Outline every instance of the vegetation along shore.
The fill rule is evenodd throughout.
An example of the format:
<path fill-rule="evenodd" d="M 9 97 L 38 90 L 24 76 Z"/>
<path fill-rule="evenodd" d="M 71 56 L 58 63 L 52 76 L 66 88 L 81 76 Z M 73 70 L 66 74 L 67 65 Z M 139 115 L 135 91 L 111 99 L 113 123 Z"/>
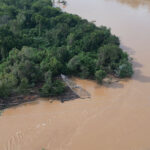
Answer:
<path fill-rule="evenodd" d="M 119 78 L 131 77 L 133 73 L 132 64 L 130 63 L 130 59 L 127 53 L 120 48 L 120 43 L 119 38 L 114 35 L 112 35 L 110 29 L 104 26 L 98 27 L 93 23 L 89 22 L 81 17 L 64 12 L 59 8 L 54 7 L 52 0 L 1 0 L 0 3 L 0 105 L 11 103 L 13 101 L 12 98 L 21 95 L 27 95 L 33 93 L 34 97 L 36 95 L 44 97 L 53 97 L 61 95 L 65 92 L 66 87 L 60 78 L 61 74 L 83 78 L 97 80 L 97 82 L 101 84 L 103 79 L 108 75 L 113 75 Z"/>

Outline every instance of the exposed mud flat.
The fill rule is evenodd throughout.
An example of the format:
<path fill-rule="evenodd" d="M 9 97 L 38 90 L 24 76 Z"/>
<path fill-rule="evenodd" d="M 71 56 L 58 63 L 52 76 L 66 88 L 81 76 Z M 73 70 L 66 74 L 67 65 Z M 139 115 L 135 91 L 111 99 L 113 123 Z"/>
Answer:
<path fill-rule="evenodd" d="M 97 25 L 105 25 L 112 28 L 112 32 L 121 38 L 122 47 L 133 57 L 133 62 L 135 73 L 132 79 L 130 80 L 119 81 L 109 85 L 100 86 L 95 81 L 75 79 L 75 82 L 81 86 L 89 92 L 91 96 L 91 99 L 80 99 L 69 101 L 62 103 L 58 101 L 51 103 L 47 100 L 39 100 L 35 102 L 8 109 L 5 110 L 0 117 L 0 150 L 42 150 L 43 147 L 46 150 L 146 150 L 150 149 L 150 69 L 149 65 L 150 61 L 150 12 L 148 8 L 149 6 L 147 2 L 141 0 L 137 7 L 130 7 L 133 5 L 128 5 L 112 0 L 68 0 L 68 4 L 65 10 L 69 12 L 78 14 L 90 21 L 95 20 Z"/>

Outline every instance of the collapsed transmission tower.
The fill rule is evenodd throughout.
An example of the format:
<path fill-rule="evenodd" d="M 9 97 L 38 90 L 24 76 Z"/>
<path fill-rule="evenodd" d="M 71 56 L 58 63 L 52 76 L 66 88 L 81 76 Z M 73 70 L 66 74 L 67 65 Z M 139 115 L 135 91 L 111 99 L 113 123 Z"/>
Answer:
<path fill-rule="evenodd" d="M 77 95 L 81 98 L 84 99 L 92 97 L 90 95 L 86 90 L 79 86 L 67 77 L 65 75 L 61 74 L 61 76 L 66 85 Z"/>

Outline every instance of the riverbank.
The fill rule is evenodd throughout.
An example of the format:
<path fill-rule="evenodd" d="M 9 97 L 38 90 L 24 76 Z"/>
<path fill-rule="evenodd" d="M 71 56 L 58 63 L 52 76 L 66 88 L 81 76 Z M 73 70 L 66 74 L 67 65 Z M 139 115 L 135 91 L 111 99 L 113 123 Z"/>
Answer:
<path fill-rule="evenodd" d="M 8 99 L 0 99 L 0 110 L 1 110 L 15 106 L 22 104 L 31 102 L 35 101 L 39 98 L 42 98 L 39 93 L 38 88 L 33 88 L 35 89 L 28 89 L 28 91 L 31 91 L 23 95 L 11 95 L 13 96 L 6 98 Z M 72 79 L 70 81 L 72 85 L 73 83 L 75 87 L 75 84 L 78 88 L 73 91 L 66 85 L 65 90 L 65 92 L 59 96 L 52 97 L 48 97 L 53 101 L 54 100 L 62 101 L 61 102 L 73 100 L 77 99 L 82 98 L 82 96 L 86 98 L 86 97 L 88 98 L 88 96 L 85 97 L 85 94 L 88 94 L 88 92 L 81 87 L 77 85 L 73 82 L 72 81 L 75 81 L 79 78 L 72 77 Z M 113 76 L 114 75 L 108 75 L 107 77 L 103 79 L 103 85 L 99 85 L 102 86 L 110 87 L 114 84 L 112 83 L 119 83 L 119 81 L 125 81 L 125 79 L 122 80 Z M 91 81 L 93 80 L 88 80 Z M 81 95 L 81 97 L 79 96 L 80 95 Z M 89 97 L 90 98 L 90 95 Z"/>
<path fill-rule="evenodd" d="M 31 102 L 35 101 L 39 98 L 41 98 L 42 100 L 42 98 L 39 93 L 40 92 L 34 92 L 37 91 L 32 89 L 33 92 L 28 93 L 28 94 L 12 96 L 6 99 L 0 99 L 0 110 L 1 110 L 15 106 L 22 104 Z M 54 97 L 48 97 L 52 100 L 50 101 L 57 100 L 61 102 L 77 99 L 80 97 L 74 93 L 68 86 L 67 88 L 66 86 L 65 91 L 62 95 Z"/>

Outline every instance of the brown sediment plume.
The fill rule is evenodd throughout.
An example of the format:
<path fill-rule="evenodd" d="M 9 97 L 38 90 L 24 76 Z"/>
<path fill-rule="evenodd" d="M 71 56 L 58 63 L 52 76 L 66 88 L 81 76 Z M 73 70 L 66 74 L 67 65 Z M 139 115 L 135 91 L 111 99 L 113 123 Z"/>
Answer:
<path fill-rule="evenodd" d="M 72 13 L 76 13 L 89 20 L 95 19 L 97 25 L 101 25 L 102 23 L 112 28 L 112 32 L 120 36 L 122 47 L 133 57 L 134 75 L 132 79 L 115 82 L 113 84 L 101 86 L 94 81 L 88 80 L 75 79 L 75 82 L 90 93 L 92 99 L 79 99 L 62 103 L 58 101 L 54 101 L 51 103 L 47 100 L 40 99 L 37 101 L 30 104 L 27 104 L 5 110 L 0 117 L 0 150 L 42 150 L 43 147 L 46 150 L 146 150 L 150 149 L 150 99 L 150 69 L 149 65 L 150 61 L 150 48 L 149 44 L 150 34 L 150 13 L 147 9 L 143 7 L 140 9 L 133 9 L 130 7 L 125 7 L 117 3 L 109 3 L 103 0 L 99 1 L 95 0 L 89 1 L 91 0 L 68 0 L 68 5 L 66 10 Z M 84 9 L 80 6 L 84 5 Z"/>
<path fill-rule="evenodd" d="M 123 4 L 126 4 L 134 8 L 136 8 L 140 6 L 147 6 L 150 10 L 150 1 L 148 0 L 115 0 Z"/>

